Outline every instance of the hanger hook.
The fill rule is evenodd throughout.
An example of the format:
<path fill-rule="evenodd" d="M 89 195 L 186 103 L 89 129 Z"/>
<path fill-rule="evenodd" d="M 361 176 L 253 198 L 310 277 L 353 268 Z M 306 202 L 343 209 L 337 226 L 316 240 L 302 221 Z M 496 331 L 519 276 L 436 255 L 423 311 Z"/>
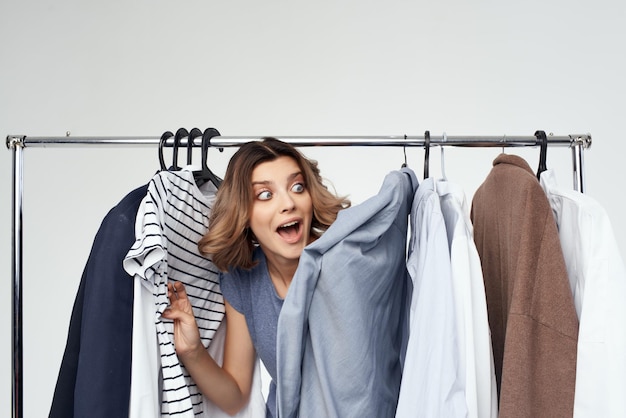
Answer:
<path fill-rule="evenodd" d="M 547 161 L 547 153 L 548 141 L 546 133 L 542 130 L 537 130 L 534 135 L 540 142 L 540 154 L 539 165 L 538 170 L 536 175 L 539 180 L 541 173 L 547 170 L 546 159 Z"/>
<path fill-rule="evenodd" d="M 403 168 L 404 168 L 408 166 L 407 160 L 406 149 L 406 145 L 404 145 L 403 148 L 404 159 L 404 163 L 400 166 Z M 407 136 L 405 133 L 404 135 L 404 139 L 406 142 L 407 138 Z"/>
<path fill-rule="evenodd" d="M 164 158 L 163 149 L 165 146 L 167 139 L 168 139 L 175 135 L 170 131 L 165 131 L 162 135 L 159 142 L 158 154 L 161 170 L 167 170 L 167 167 Z"/>
<path fill-rule="evenodd" d="M 202 132 L 199 128 L 195 127 L 189 132 L 187 146 L 187 165 L 191 165 L 192 163 L 192 150 L 194 146 L 195 138 L 200 137 L 204 134 Z"/>
<path fill-rule="evenodd" d="M 217 129 L 213 128 L 206 128 L 202 135 L 202 141 L 201 160 L 202 168 L 200 172 L 204 177 L 210 181 L 218 188 L 221 184 L 222 180 L 216 175 L 212 172 L 208 166 L 208 148 L 211 147 L 211 138 L 217 136 L 221 135 Z"/>
<path fill-rule="evenodd" d="M 445 132 L 443 132 L 442 139 L 442 143 L 440 146 L 441 167 L 442 179 L 447 181 L 447 177 L 445 171 L 445 166 L 444 149 L 444 145 L 447 141 L 447 136 Z"/>
<path fill-rule="evenodd" d="M 424 179 L 428 178 L 429 176 L 429 164 L 430 142 L 430 133 L 427 129 L 425 132 L 425 150 L 424 171 Z"/>
<path fill-rule="evenodd" d="M 172 169 L 176 171 L 181 169 L 180 168 L 177 163 L 178 163 L 178 150 L 180 146 L 181 139 L 184 137 L 188 137 L 189 133 L 188 132 L 185 128 L 179 128 L 174 136 L 173 162 L 173 166 Z"/>

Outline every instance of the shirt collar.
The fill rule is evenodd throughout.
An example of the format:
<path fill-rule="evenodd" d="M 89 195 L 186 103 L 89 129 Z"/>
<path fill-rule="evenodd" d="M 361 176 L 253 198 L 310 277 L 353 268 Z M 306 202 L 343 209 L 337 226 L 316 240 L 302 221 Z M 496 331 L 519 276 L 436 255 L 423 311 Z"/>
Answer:
<path fill-rule="evenodd" d="M 506 154 L 502 153 L 496 157 L 496 158 L 493 162 L 493 166 L 500 164 L 508 164 L 517 166 L 525 170 L 534 175 L 533 171 L 530 167 L 526 160 L 519 156 L 510 154 Z"/>

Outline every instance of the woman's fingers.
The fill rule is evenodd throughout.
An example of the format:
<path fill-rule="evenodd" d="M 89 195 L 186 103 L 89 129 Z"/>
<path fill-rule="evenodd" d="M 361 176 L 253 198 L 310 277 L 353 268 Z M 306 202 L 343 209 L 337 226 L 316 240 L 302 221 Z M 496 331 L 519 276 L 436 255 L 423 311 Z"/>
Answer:
<path fill-rule="evenodd" d="M 184 299 L 188 299 L 184 285 L 180 282 L 168 282 L 167 285 L 168 293 L 168 297 L 170 300 L 170 302 L 174 302 L 175 300 Z"/>
<path fill-rule="evenodd" d="M 184 285 L 180 282 L 174 282 L 172 286 L 173 290 L 175 293 L 177 298 L 180 299 L 188 299 Z M 169 287 L 169 282 L 168 285 Z"/>
<path fill-rule="evenodd" d="M 184 285 L 179 282 L 168 282 L 167 286 L 168 290 L 168 298 L 170 302 L 168 309 L 170 313 L 164 316 L 171 319 L 186 319 L 187 315 L 192 315 L 192 311 L 191 304 L 186 293 Z M 186 315 L 179 315 L 178 312 L 184 313 Z M 173 316 L 171 312 L 176 312 Z"/>
<path fill-rule="evenodd" d="M 174 343 L 178 354 L 183 355 L 188 352 L 192 351 L 199 346 L 201 346 L 201 340 L 192 308 L 183 284 L 179 282 L 168 282 L 167 287 L 170 306 L 166 308 L 162 314 L 163 317 L 174 321 Z"/>

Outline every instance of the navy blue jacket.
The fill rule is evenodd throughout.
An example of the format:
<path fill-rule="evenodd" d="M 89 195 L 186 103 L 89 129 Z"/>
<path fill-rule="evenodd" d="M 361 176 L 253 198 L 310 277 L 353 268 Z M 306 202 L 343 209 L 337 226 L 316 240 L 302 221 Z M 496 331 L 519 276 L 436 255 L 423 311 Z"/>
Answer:
<path fill-rule="evenodd" d="M 72 312 L 64 355 L 61 364 L 50 411 L 49 418 L 69 418 L 73 417 L 106 418 L 128 416 L 131 375 L 132 323 L 133 301 L 133 278 L 126 273 L 122 265 L 122 261 L 135 240 L 134 225 L 139 206 L 147 191 L 147 184 L 130 192 L 106 215 L 95 237 L 89 257 L 83 272 Z"/>

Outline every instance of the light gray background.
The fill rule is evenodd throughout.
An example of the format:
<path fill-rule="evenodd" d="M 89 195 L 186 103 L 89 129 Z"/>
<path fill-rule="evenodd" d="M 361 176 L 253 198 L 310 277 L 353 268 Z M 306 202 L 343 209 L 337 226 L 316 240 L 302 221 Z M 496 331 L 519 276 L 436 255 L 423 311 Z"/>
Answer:
<path fill-rule="evenodd" d="M 594 142 L 586 154 L 587 191 L 605 207 L 612 220 L 622 254 L 626 254 L 624 178 L 624 98 L 626 94 L 626 3 L 618 0 L 576 1 L 342 1 L 181 1 L 145 0 L 82 1 L 0 0 L 0 134 L 40 136 L 126 136 L 159 136 L 166 130 L 216 127 L 225 135 L 422 135 L 427 128 L 435 135 L 532 135 L 537 128 L 560 135 L 591 132 Z M 24 417 L 47 417 L 65 342 L 72 305 L 93 238 L 105 214 L 130 190 L 147 182 L 158 167 L 156 147 L 92 148 L 26 148 L 25 153 L 24 188 Z M 386 172 L 400 167 L 403 157 L 401 148 L 304 148 L 305 153 L 319 160 L 323 172 L 340 194 L 349 194 L 355 204 L 376 193 Z M 10 416 L 11 255 L 11 151 L 0 152 L 0 277 L 0 416 Z M 447 178 L 463 185 L 469 201 L 501 149 L 445 149 Z M 571 154 L 567 148 L 549 148 L 547 163 L 557 171 L 561 185 L 571 186 Z M 209 154 L 210 166 L 221 175 L 233 150 Z M 422 177 L 423 149 L 407 149 L 409 165 Z M 506 149 L 524 157 L 535 170 L 539 149 Z M 432 175 L 439 176 L 439 149 L 431 149 Z"/>

